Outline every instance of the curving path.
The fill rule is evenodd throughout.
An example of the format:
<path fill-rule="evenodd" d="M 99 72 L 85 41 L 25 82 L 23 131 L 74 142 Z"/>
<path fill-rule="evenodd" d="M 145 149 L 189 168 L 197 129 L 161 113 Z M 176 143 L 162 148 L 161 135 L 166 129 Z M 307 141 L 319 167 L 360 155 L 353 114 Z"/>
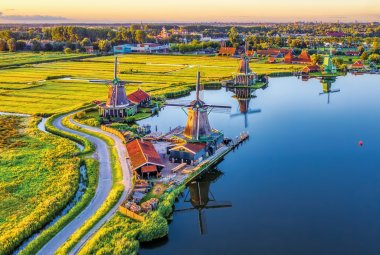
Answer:
<path fill-rule="evenodd" d="M 43 255 L 48 254 L 52 254 L 69 239 L 69 237 L 91 217 L 101 206 L 105 201 L 111 190 L 112 184 L 112 178 L 111 159 L 108 145 L 102 140 L 98 138 L 63 126 L 62 119 L 71 113 L 56 119 L 53 123 L 55 127 L 66 132 L 75 134 L 85 138 L 95 145 L 96 149 L 94 155 L 99 160 L 99 169 L 98 186 L 95 195 L 86 208 L 72 221 L 67 225 L 48 242 L 37 254 Z M 104 134 L 110 137 L 114 140 L 123 173 L 123 183 L 125 187 L 123 194 L 116 205 L 87 233 L 73 249 L 69 254 L 76 254 L 85 243 L 110 217 L 117 211 L 118 207 L 126 198 L 131 188 L 131 172 L 126 159 L 127 153 L 125 145 L 122 143 L 121 139 L 114 135 L 97 128 L 80 124 L 70 119 L 72 123 L 84 129 L 99 133 Z"/>

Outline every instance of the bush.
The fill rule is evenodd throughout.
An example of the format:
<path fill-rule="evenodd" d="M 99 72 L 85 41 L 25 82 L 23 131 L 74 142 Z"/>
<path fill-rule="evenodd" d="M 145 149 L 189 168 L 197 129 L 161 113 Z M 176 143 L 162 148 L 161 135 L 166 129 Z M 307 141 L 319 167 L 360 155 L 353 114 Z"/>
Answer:
<path fill-rule="evenodd" d="M 142 224 L 140 230 L 141 230 L 138 236 L 138 240 L 141 242 L 145 242 L 164 237 L 168 234 L 169 229 L 167 221 L 158 211 L 151 213 Z"/>

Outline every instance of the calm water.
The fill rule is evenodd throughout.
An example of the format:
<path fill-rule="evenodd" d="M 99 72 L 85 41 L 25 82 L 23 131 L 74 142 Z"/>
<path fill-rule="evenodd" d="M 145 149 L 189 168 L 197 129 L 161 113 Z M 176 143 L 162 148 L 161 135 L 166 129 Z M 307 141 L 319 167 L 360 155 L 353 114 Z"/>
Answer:
<path fill-rule="evenodd" d="M 175 211 L 168 238 L 141 247 L 141 255 L 158 254 L 289 254 L 294 255 L 335 254 L 380 255 L 380 76 L 367 75 L 358 76 L 339 77 L 331 88 L 341 90 L 332 94 L 328 105 L 328 95 L 323 93 L 321 81 L 314 79 L 305 82 L 295 77 L 271 79 L 268 89 L 255 91 L 257 97 L 250 101 L 250 109 L 262 109 L 261 113 L 247 115 L 247 129 L 244 115 L 231 118 L 229 114 L 209 114 L 212 127 L 225 131 L 226 136 L 234 137 L 244 130 L 248 130 L 251 135 L 251 139 L 236 151 L 230 154 L 217 167 L 217 172 L 204 177 L 199 186 L 210 201 L 210 207 L 214 204 L 225 205 L 231 203 L 231 207 L 209 208 L 204 209 L 202 218 L 205 223 L 206 234 L 200 235 L 199 210 Z M 153 123 L 153 129 L 166 130 L 185 124 L 186 116 L 181 109 L 167 107 L 158 117 L 148 119 L 143 123 Z M 204 91 L 205 100 L 209 103 L 227 104 L 232 106 L 231 114 L 239 113 L 238 103 L 231 92 L 221 91 Z M 175 204 L 177 209 L 193 207 L 188 195 Z M 361 139 L 364 143 L 363 148 L 357 145 Z"/>

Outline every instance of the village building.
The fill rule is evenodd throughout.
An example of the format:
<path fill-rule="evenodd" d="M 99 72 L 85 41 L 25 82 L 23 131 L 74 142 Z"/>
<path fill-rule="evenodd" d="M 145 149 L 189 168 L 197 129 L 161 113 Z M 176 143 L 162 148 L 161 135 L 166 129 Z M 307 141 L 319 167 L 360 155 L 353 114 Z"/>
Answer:
<path fill-rule="evenodd" d="M 107 101 L 98 105 L 99 107 L 99 114 L 104 118 L 110 119 L 111 118 L 122 118 L 130 116 L 135 115 L 137 111 L 137 106 L 128 100 L 125 90 L 124 82 L 120 80 L 117 76 L 117 57 L 115 57 L 114 76 L 113 81 L 109 84 Z"/>
<path fill-rule="evenodd" d="M 94 47 L 92 46 L 84 46 L 85 52 L 89 54 L 93 54 L 94 52 Z"/>
<path fill-rule="evenodd" d="M 316 65 L 308 65 L 304 67 L 301 71 L 301 73 L 306 74 L 318 72 L 322 71 L 321 70 L 320 66 Z"/>
<path fill-rule="evenodd" d="M 164 53 L 169 51 L 170 45 L 168 44 L 145 43 L 144 43 L 140 44 L 127 44 L 115 46 L 114 45 L 113 50 L 114 54 L 126 54 L 134 52 L 139 53 Z"/>
<path fill-rule="evenodd" d="M 126 144 L 126 148 L 128 152 L 129 157 L 131 166 L 131 170 L 136 172 L 139 176 L 144 177 L 157 176 L 165 166 L 161 159 L 160 155 L 159 155 L 154 146 L 151 142 L 147 141 L 143 141 L 139 139 L 134 140 Z"/>
<path fill-rule="evenodd" d="M 139 89 L 127 96 L 128 100 L 136 105 L 140 107 L 145 106 L 149 106 L 151 102 L 151 96 L 147 93 L 141 89 L 139 87 Z"/>
<path fill-rule="evenodd" d="M 268 57 L 268 62 L 269 64 L 273 64 L 276 63 L 276 58 L 272 57 Z"/>
<path fill-rule="evenodd" d="M 358 70 L 365 70 L 366 68 L 362 61 L 363 60 L 358 60 L 353 64 L 351 65 L 351 69 Z"/>
<path fill-rule="evenodd" d="M 299 64 L 308 64 L 312 62 L 310 57 L 306 50 L 302 50 L 301 54 L 297 57 L 294 56 L 292 52 L 288 52 L 284 57 L 284 62 L 287 63 L 292 64 L 290 63 Z"/>
<path fill-rule="evenodd" d="M 237 51 L 236 52 L 236 48 L 232 47 L 221 47 L 219 50 L 218 55 L 221 56 L 235 56 Z"/>
<path fill-rule="evenodd" d="M 189 164 L 193 164 L 202 160 L 205 155 L 207 154 L 206 147 L 207 147 L 206 143 L 185 143 L 187 144 L 182 144 L 172 147 L 174 148 L 169 148 L 170 156 L 174 159 L 181 159 L 182 162 L 185 162 Z"/>
<path fill-rule="evenodd" d="M 258 50 L 256 51 L 258 55 L 261 55 L 267 57 L 282 58 L 288 53 L 292 51 L 293 50 L 287 49 L 283 49 L 277 48 L 279 49 L 270 48 L 269 49 L 263 50 Z"/>
<path fill-rule="evenodd" d="M 166 26 L 163 26 L 160 33 L 157 37 L 157 38 L 162 39 L 167 39 L 169 38 L 171 34 L 169 33 L 165 27 Z"/>

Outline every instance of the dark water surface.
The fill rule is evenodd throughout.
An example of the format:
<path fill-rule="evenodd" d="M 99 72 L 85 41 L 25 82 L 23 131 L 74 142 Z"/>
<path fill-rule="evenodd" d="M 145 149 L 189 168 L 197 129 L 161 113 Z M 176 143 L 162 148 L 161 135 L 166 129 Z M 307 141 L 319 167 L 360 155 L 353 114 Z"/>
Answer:
<path fill-rule="evenodd" d="M 327 105 L 328 95 L 323 93 L 323 85 L 316 79 L 305 81 L 292 77 L 271 79 L 267 89 L 256 91 L 257 98 L 250 100 L 250 109 L 262 109 L 261 113 L 247 115 L 248 127 L 245 128 L 244 115 L 231 118 L 229 114 L 209 114 L 212 127 L 224 131 L 226 136 L 234 137 L 244 130 L 249 131 L 251 138 L 217 166 L 218 174 L 204 177 L 201 181 L 203 199 L 210 199 L 209 208 L 204 208 L 202 218 L 205 223 L 206 234 L 201 235 L 198 210 L 175 212 L 168 238 L 141 246 L 140 254 L 242 254 L 277 255 L 289 254 L 294 255 L 335 254 L 380 255 L 380 75 L 350 76 L 340 77 L 332 85 L 332 89 L 340 89 L 340 92 L 330 94 L 330 103 Z M 167 107 L 159 116 L 142 121 L 164 131 L 186 123 L 186 116 L 181 109 Z M 239 112 L 238 101 L 232 97 L 233 93 L 220 90 L 204 92 L 205 102 L 232 105 L 232 114 Z M 176 208 L 190 208 L 194 206 L 189 200 L 190 195 L 176 204 Z M 211 207 L 231 203 L 231 207 Z M 365 143 L 362 147 L 358 146 L 360 139 Z"/>

